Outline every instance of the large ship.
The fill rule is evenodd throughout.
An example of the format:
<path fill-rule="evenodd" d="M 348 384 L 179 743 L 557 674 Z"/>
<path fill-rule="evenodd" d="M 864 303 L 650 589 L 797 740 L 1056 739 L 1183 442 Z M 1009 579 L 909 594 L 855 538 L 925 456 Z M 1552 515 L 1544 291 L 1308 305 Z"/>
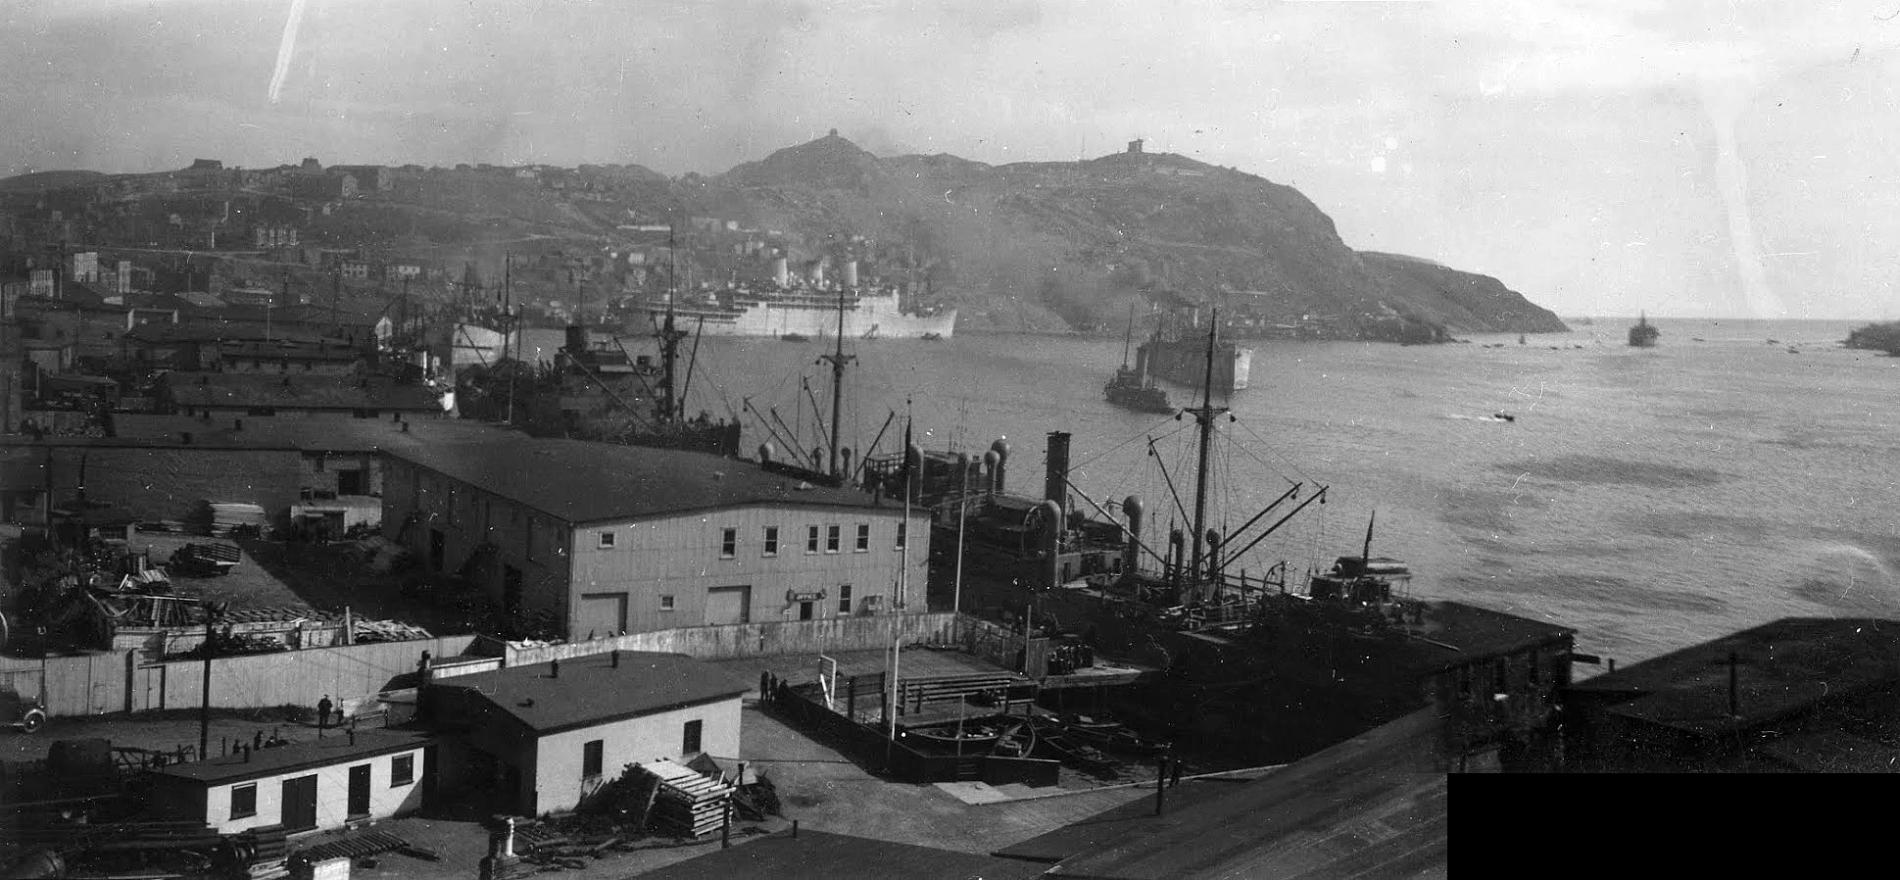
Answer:
<path fill-rule="evenodd" d="M 918 303 L 894 285 L 859 284 L 856 260 L 844 263 L 842 280 L 827 282 L 820 268 L 809 278 L 791 278 L 782 257 L 775 262 L 771 281 L 759 285 L 731 284 L 719 290 L 688 293 L 670 302 L 668 296 L 648 301 L 643 308 L 656 318 L 671 309 L 680 321 L 696 325 L 704 335 L 819 338 L 838 332 L 853 338 L 950 338 L 955 328 L 956 308 Z"/>
<path fill-rule="evenodd" d="M 1166 313 L 1150 337 L 1138 347 L 1137 358 L 1147 374 L 1194 388 L 1201 388 L 1210 375 L 1207 369 L 1206 333 L 1199 329 L 1198 311 L 1189 309 L 1185 312 Z M 1216 340 L 1213 361 L 1210 390 L 1226 394 L 1248 387 L 1252 350 L 1229 341 Z"/>
<path fill-rule="evenodd" d="M 1639 323 L 1631 327 L 1628 334 L 1628 345 L 1634 347 L 1652 347 L 1656 345 L 1660 332 L 1655 326 L 1647 324 L 1646 313 L 1639 317 Z"/>

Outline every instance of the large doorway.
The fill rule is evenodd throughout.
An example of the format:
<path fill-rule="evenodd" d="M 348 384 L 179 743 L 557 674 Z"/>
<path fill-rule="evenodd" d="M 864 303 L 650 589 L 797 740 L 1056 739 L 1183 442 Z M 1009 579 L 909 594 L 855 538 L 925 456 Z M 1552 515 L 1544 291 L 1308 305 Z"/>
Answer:
<path fill-rule="evenodd" d="M 624 593 L 595 593 L 581 595 L 580 616 L 574 629 L 576 633 L 590 633 L 597 636 L 615 635 L 626 631 L 628 596 Z"/>
<path fill-rule="evenodd" d="M 282 784 L 282 824 L 286 830 L 292 832 L 316 828 L 317 811 L 318 778 L 315 774 L 284 780 Z"/>
<path fill-rule="evenodd" d="M 749 622 L 750 596 L 750 585 L 709 588 L 707 596 L 705 623 L 709 625 L 740 624 Z"/>

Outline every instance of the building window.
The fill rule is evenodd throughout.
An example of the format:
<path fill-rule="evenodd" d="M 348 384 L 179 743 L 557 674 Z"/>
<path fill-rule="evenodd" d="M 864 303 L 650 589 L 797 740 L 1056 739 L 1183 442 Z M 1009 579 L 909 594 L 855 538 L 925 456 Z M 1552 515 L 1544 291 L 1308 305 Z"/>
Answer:
<path fill-rule="evenodd" d="M 852 591 L 852 585 L 848 584 L 844 584 L 839 587 L 838 606 L 838 613 L 847 615 L 851 613 Z"/>
<path fill-rule="evenodd" d="M 610 531 L 603 531 L 598 534 L 598 547 L 602 549 L 610 549 L 614 547 L 616 536 L 614 532 Z"/>
<path fill-rule="evenodd" d="M 830 553 L 835 553 L 839 552 L 841 545 L 841 526 L 837 524 L 832 524 L 827 526 L 827 534 L 825 552 Z"/>
<path fill-rule="evenodd" d="M 736 555 L 737 529 L 729 527 L 722 530 L 721 553 L 721 558 L 731 558 Z"/>
<path fill-rule="evenodd" d="M 871 526 L 867 523 L 862 523 L 857 526 L 857 532 L 855 550 L 857 552 L 868 552 L 870 543 Z"/>
<path fill-rule="evenodd" d="M 903 549 L 906 545 L 908 523 L 899 523 L 897 526 L 895 549 Z"/>
<path fill-rule="evenodd" d="M 815 525 L 808 526 L 807 554 L 817 553 L 819 549 L 820 531 L 819 526 Z"/>
<path fill-rule="evenodd" d="M 235 819 L 251 817 L 255 816 L 257 811 L 257 785 L 253 783 L 233 787 L 231 791 L 231 818 Z"/>
<path fill-rule="evenodd" d="M 764 528 L 764 546 L 763 555 L 768 557 L 777 555 L 778 551 L 778 537 L 779 531 L 777 526 L 769 526 Z"/>
<path fill-rule="evenodd" d="M 391 788 L 400 787 L 412 784 L 414 780 L 414 755 L 399 755 L 392 758 L 391 771 Z"/>
<path fill-rule="evenodd" d="M 659 595 L 659 607 L 661 611 L 671 611 L 675 610 L 675 597 L 672 595 Z"/>
<path fill-rule="evenodd" d="M 701 751 L 703 724 L 703 720 L 694 720 L 685 723 L 683 731 L 682 754 L 693 754 Z"/>
<path fill-rule="evenodd" d="M 372 419 L 380 417 L 380 413 L 377 409 L 356 408 L 351 411 L 354 418 L 363 419 Z M 306 370 L 310 366 L 306 364 Z"/>
<path fill-rule="evenodd" d="M 275 411 L 274 407 L 249 407 L 247 410 L 247 415 L 252 416 L 275 416 Z"/>
<path fill-rule="evenodd" d="M 599 777 L 602 773 L 604 762 L 604 740 L 593 740 L 585 743 L 583 749 L 583 766 L 582 777 L 587 778 Z"/>

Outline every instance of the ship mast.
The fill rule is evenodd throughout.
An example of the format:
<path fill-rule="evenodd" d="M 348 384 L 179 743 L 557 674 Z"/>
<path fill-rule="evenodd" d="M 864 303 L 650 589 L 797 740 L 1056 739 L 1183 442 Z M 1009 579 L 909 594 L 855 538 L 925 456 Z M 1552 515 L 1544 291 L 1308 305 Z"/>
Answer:
<path fill-rule="evenodd" d="M 1135 306 L 1133 302 L 1130 303 L 1129 315 L 1127 329 L 1125 334 L 1124 353 L 1122 368 L 1125 371 L 1128 367 L 1128 356 L 1132 340 L 1132 330 Z"/>
<path fill-rule="evenodd" d="M 839 294 L 836 352 L 821 355 L 820 360 L 831 362 L 833 378 L 831 430 L 828 473 L 835 477 L 841 476 L 839 465 L 839 433 L 845 366 L 856 359 L 854 355 L 846 355 L 843 350 L 845 301 L 845 289 L 840 285 Z"/>
<path fill-rule="evenodd" d="M 1216 337 L 1218 325 L 1218 309 L 1213 312 L 1209 330 L 1202 405 L 1193 410 L 1199 431 L 1197 481 L 1196 486 L 1190 583 L 1196 584 L 1197 592 L 1203 575 L 1206 505 L 1209 457 L 1212 443 L 1214 418 L 1229 411 L 1224 407 L 1216 408 L 1211 403 L 1213 363 L 1216 352 Z"/>
<path fill-rule="evenodd" d="M 678 295 L 678 278 L 679 266 L 676 241 L 673 230 L 669 227 L 669 255 L 671 266 L 669 277 L 670 292 L 663 325 L 656 334 L 659 341 L 663 368 L 660 391 L 660 399 L 656 407 L 659 423 L 664 424 L 674 421 L 682 402 L 675 402 L 675 369 L 679 342 L 688 334 L 676 329 L 674 305 Z"/>

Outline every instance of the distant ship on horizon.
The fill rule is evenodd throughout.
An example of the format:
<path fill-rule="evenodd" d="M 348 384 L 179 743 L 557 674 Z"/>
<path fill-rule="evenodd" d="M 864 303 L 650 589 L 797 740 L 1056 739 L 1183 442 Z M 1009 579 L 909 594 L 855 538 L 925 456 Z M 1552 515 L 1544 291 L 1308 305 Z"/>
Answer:
<path fill-rule="evenodd" d="M 1638 324 L 1632 326 L 1628 332 L 1628 345 L 1634 347 L 1655 347 L 1661 332 L 1653 325 L 1648 324 L 1645 313 L 1640 315 Z"/>

